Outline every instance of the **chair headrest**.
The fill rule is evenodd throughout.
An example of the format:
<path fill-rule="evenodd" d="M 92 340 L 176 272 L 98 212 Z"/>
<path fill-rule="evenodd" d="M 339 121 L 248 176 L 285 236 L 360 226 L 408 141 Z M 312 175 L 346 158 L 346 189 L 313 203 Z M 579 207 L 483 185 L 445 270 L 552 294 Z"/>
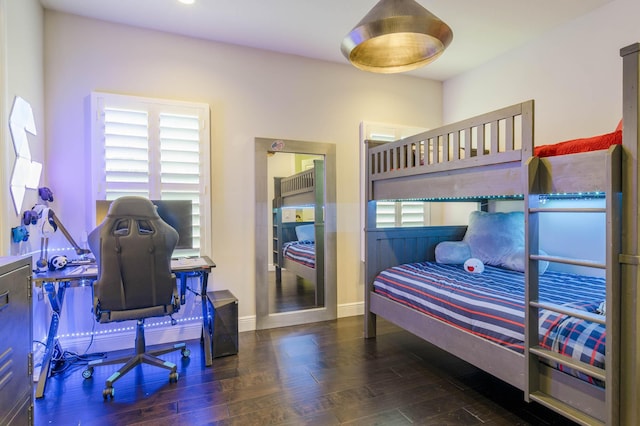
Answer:
<path fill-rule="evenodd" d="M 159 217 L 156 208 L 150 200 L 146 198 L 137 196 L 124 196 L 113 201 L 110 206 L 107 216 L 113 216 L 117 217 L 126 216 L 133 216 L 143 218 L 148 218 L 150 219 Z"/>

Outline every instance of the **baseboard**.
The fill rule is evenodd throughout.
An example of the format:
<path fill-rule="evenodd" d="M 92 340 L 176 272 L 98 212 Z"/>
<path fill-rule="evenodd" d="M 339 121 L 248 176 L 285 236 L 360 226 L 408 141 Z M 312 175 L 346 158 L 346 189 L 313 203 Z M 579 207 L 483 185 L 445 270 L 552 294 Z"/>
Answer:
<path fill-rule="evenodd" d="M 364 313 L 364 302 L 356 302 L 352 303 L 338 305 L 337 312 L 338 318 L 348 317 L 352 316 L 363 315 Z"/>
<path fill-rule="evenodd" d="M 257 316 L 253 315 L 252 316 L 248 316 L 239 318 L 238 321 L 238 328 L 239 332 L 252 331 L 256 330 L 256 317 Z"/>

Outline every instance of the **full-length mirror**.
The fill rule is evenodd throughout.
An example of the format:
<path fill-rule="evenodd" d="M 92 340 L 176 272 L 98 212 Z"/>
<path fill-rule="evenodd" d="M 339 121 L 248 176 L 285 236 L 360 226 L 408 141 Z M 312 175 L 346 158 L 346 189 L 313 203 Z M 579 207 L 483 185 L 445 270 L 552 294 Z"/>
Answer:
<path fill-rule="evenodd" d="M 281 152 L 273 152 L 268 157 L 267 165 L 269 186 L 269 197 L 272 201 L 272 215 L 266 219 L 271 222 L 268 227 L 271 255 L 268 275 L 269 295 L 269 313 L 276 313 L 324 307 L 324 156 Z"/>
<path fill-rule="evenodd" d="M 262 138 L 256 138 L 255 170 L 256 174 L 256 328 L 261 329 L 332 319 L 336 317 L 335 192 L 335 146 L 331 144 Z"/>

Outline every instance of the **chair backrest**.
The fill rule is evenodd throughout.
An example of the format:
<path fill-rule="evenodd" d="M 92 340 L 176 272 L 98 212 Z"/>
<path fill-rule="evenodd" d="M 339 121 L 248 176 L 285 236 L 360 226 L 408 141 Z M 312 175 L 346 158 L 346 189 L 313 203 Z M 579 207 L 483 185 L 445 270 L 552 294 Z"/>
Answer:
<path fill-rule="evenodd" d="M 112 203 L 104 220 L 88 235 L 88 242 L 98 264 L 98 278 L 94 285 L 94 311 L 99 322 L 119 321 L 167 315 L 175 311 L 180 307 L 175 302 L 177 294 L 176 278 L 171 271 L 171 257 L 178 240 L 178 234 L 174 229 L 161 219 L 151 201 L 142 197 L 121 197 Z"/>

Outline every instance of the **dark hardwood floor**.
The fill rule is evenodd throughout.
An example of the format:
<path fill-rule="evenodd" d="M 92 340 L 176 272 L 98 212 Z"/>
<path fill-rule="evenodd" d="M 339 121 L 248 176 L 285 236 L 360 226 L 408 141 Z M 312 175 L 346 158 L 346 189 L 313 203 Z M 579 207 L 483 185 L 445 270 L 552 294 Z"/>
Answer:
<path fill-rule="evenodd" d="M 315 289 L 315 284 L 298 276 L 283 268 L 280 282 L 276 282 L 276 275 L 275 271 L 268 272 L 269 298 L 269 312 L 274 313 L 288 312 L 306 309 L 316 308 Z"/>
<path fill-rule="evenodd" d="M 102 395 L 105 380 L 117 367 L 111 366 L 96 368 L 93 378 L 85 380 L 81 377 L 82 366 L 72 366 L 63 374 L 50 378 L 44 398 L 35 402 L 35 425 L 319 425 L 567 425 L 572 424 L 540 405 L 523 403 L 522 393 L 467 364 L 452 357 L 391 324 L 379 320 L 378 338 L 363 339 L 363 318 L 359 316 L 308 325 L 240 333 L 239 354 L 215 359 L 212 367 L 205 367 L 199 341 L 190 341 L 191 358 L 183 360 L 178 352 L 163 357 L 178 364 L 180 377 L 177 383 L 168 383 L 168 371 L 144 365 L 126 375 L 114 385 L 115 395 L 113 400 L 104 401 Z"/>

